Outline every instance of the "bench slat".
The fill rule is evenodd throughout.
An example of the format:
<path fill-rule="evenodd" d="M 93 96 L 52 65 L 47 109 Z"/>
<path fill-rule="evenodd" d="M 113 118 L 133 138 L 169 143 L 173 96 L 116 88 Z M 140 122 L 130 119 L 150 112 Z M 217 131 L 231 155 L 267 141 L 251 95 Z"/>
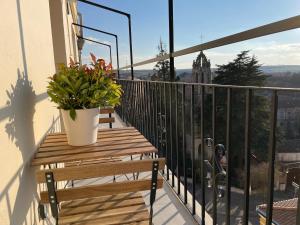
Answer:
<path fill-rule="evenodd" d="M 114 108 L 100 108 L 100 114 L 105 114 L 114 113 Z"/>
<path fill-rule="evenodd" d="M 100 124 L 107 123 L 111 123 L 115 122 L 115 118 L 113 117 L 109 118 L 99 118 L 99 122 Z"/>
<path fill-rule="evenodd" d="M 107 202 L 112 202 L 121 201 L 127 199 L 131 199 L 140 198 L 142 194 L 138 193 L 127 193 L 125 194 L 111 195 L 98 197 L 94 198 L 85 199 L 81 199 L 63 202 L 61 203 L 61 207 L 64 208 L 72 208 L 77 206 L 80 205 L 85 206 L 83 205 L 97 204 L 101 204 Z"/>
<path fill-rule="evenodd" d="M 80 221 L 80 218 L 79 219 L 80 222 L 74 223 L 74 225 L 100 225 L 98 224 L 105 225 L 111 225 L 116 224 L 114 225 L 121 224 L 134 224 L 145 225 L 144 221 L 149 221 L 149 214 L 147 210 L 146 208 L 146 210 L 123 214 L 105 217 L 102 217 L 94 218 L 91 220 L 85 221 Z M 66 221 L 63 221 L 59 220 L 59 225 L 64 225 L 69 223 L 63 223 Z"/>
<path fill-rule="evenodd" d="M 141 195 L 139 198 L 127 199 L 116 201 L 109 201 L 100 203 L 85 205 L 81 205 L 79 204 L 75 207 L 64 208 L 62 207 L 59 213 L 60 216 L 65 216 L 78 214 L 83 213 L 93 212 L 101 210 L 118 209 L 124 207 L 136 206 L 140 205 L 141 206 L 145 205 L 145 204 L 143 199 Z"/>
<path fill-rule="evenodd" d="M 86 165 L 81 165 L 74 167 L 59 168 L 55 169 L 47 170 L 38 170 L 36 173 L 36 177 L 37 183 L 42 183 L 46 182 L 45 173 L 52 171 L 55 181 L 76 180 L 86 179 L 98 177 L 110 176 L 122 174 L 127 174 L 137 172 L 144 172 L 152 170 L 152 165 L 154 160 L 150 159 L 146 160 L 123 161 L 119 162 L 109 162 L 104 164 Z M 165 163 L 165 158 L 160 158 L 156 160 L 159 162 L 159 168 L 160 170 L 164 169 Z"/>
<path fill-rule="evenodd" d="M 56 191 L 57 202 L 68 201 L 78 199 L 91 198 L 101 196 L 121 194 L 121 193 L 136 192 L 142 191 L 149 190 L 151 186 L 151 179 L 143 179 L 141 180 L 127 181 L 103 184 L 78 187 L 66 189 L 60 189 Z M 49 203 L 48 192 L 43 190 L 40 194 L 40 200 L 41 204 L 45 204 Z M 157 181 L 157 189 L 162 188 L 163 184 L 163 180 L 160 176 Z"/>

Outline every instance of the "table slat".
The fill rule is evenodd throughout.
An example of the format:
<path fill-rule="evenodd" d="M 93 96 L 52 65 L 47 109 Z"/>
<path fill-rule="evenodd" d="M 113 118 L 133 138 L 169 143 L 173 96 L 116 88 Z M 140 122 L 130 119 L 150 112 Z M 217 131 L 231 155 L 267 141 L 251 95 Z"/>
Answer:
<path fill-rule="evenodd" d="M 97 147 L 87 148 L 80 148 L 68 150 L 59 151 L 41 152 L 36 153 L 35 158 L 49 157 L 54 156 L 67 155 L 71 155 L 81 153 L 85 153 L 101 151 L 115 150 L 117 151 L 119 150 L 131 148 L 149 147 L 153 146 L 148 142 L 143 142 L 139 143 L 126 144 L 118 145 L 113 145 Z"/>
<path fill-rule="evenodd" d="M 31 161 L 33 166 L 41 165 L 45 165 L 55 163 L 70 162 L 80 160 L 84 160 L 96 158 L 111 157 L 124 156 L 141 154 L 158 152 L 157 151 L 156 147 L 150 146 L 152 147 L 132 148 L 133 149 L 113 150 L 108 151 L 94 152 L 84 153 L 72 155 L 58 156 L 43 158 L 35 158 Z"/>
<path fill-rule="evenodd" d="M 99 129 L 97 143 L 85 146 L 72 146 L 68 145 L 66 135 L 65 133 L 54 133 L 47 135 L 44 142 L 40 146 L 31 163 L 34 166 L 44 165 L 58 163 L 62 163 L 86 160 L 106 158 L 125 156 L 145 154 L 146 153 L 156 153 L 157 149 L 138 131 L 133 127 L 127 127 L 123 128 L 117 128 Z"/>
<path fill-rule="evenodd" d="M 85 148 L 105 146 L 116 145 L 124 144 L 135 143 L 148 142 L 148 140 L 141 136 L 141 137 L 134 138 L 130 139 L 115 141 L 104 141 L 98 142 L 92 145 L 82 146 L 73 146 L 67 145 L 57 146 L 41 147 L 38 152 L 51 151 L 55 151 L 68 150 L 72 149 L 73 150 L 80 148 L 86 149 Z"/>

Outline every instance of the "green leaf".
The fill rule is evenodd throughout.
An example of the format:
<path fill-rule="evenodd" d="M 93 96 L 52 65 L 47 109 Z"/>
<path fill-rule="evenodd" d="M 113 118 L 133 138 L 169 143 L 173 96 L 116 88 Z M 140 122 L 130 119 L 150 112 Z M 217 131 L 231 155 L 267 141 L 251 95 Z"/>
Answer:
<path fill-rule="evenodd" d="M 69 112 L 69 114 L 73 121 L 75 121 L 76 117 L 76 112 L 74 108 L 71 108 Z"/>
<path fill-rule="evenodd" d="M 66 87 L 65 90 L 72 94 L 75 94 L 75 91 L 68 87 Z"/>
<path fill-rule="evenodd" d="M 87 82 L 83 84 L 82 84 L 80 88 L 80 90 L 82 90 L 87 88 L 91 85 Z"/>
<path fill-rule="evenodd" d="M 75 84 L 75 90 L 77 91 L 80 87 L 82 83 L 82 79 L 81 78 L 77 80 Z"/>
<path fill-rule="evenodd" d="M 68 77 L 67 77 L 63 75 L 62 77 L 61 75 L 62 80 L 66 82 L 73 90 L 74 88 L 73 84 L 69 81 Z"/>

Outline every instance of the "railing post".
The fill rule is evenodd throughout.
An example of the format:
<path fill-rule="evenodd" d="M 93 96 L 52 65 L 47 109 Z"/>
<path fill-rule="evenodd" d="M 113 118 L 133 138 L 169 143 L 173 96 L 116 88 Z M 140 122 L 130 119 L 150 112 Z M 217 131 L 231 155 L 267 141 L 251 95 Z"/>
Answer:
<path fill-rule="evenodd" d="M 115 35 L 116 47 L 117 61 L 117 67 L 118 79 L 120 79 L 120 75 L 119 64 L 119 56 L 118 41 L 118 37 L 119 36 Z"/>
<path fill-rule="evenodd" d="M 187 155 L 186 142 L 185 131 L 186 127 L 185 118 L 185 102 L 186 88 L 185 84 L 182 84 L 182 98 L 181 102 L 182 120 L 182 141 L 183 163 L 183 167 L 184 185 L 184 203 L 187 204 L 187 187 L 188 183 L 187 178 L 187 161 L 186 163 Z"/>
<path fill-rule="evenodd" d="M 166 168 L 167 168 L 166 175 L 167 180 L 169 180 L 169 150 L 170 152 L 169 143 L 168 137 L 169 139 L 168 134 L 169 127 L 167 126 L 168 124 L 168 118 L 169 120 L 168 111 L 170 114 L 170 110 L 168 110 L 167 103 L 167 85 L 168 84 L 164 83 L 164 105 L 165 119 L 164 123 L 165 133 L 164 139 L 165 137 L 165 148 Z"/>
<path fill-rule="evenodd" d="M 244 143 L 245 147 L 245 169 L 244 167 L 245 173 L 244 195 L 244 207 L 243 224 L 246 225 L 248 224 L 249 214 L 249 197 L 250 177 L 250 163 L 251 151 L 250 146 L 251 140 L 251 108 L 252 94 L 252 90 L 248 89 L 247 88 L 246 95 L 246 102 L 245 109 L 246 107 L 245 114 L 245 139 Z"/>
<path fill-rule="evenodd" d="M 129 37 L 130 52 L 130 56 L 131 70 L 131 79 L 134 80 L 133 62 L 133 57 L 132 42 L 132 38 L 131 23 L 131 18 L 130 14 L 127 14 L 128 21 Z"/>
<path fill-rule="evenodd" d="M 178 103 L 179 90 L 178 89 L 178 85 L 176 82 L 175 87 L 175 122 L 175 140 L 176 158 L 176 163 L 177 169 L 176 173 L 177 177 L 177 193 L 179 196 L 181 192 L 180 187 L 180 167 L 179 150 L 179 142 L 178 121 L 179 114 Z"/>
<path fill-rule="evenodd" d="M 204 108 L 205 102 L 204 104 L 205 98 L 205 88 L 202 84 L 201 86 L 201 90 L 200 105 L 200 137 L 201 141 L 200 158 L 201 159 L 200 164 L 200 168 L 201 172 L 200 176 L 201 182 L 201 224 L 204 225 L 205 225 L 205 207 L 206 203 L 205 194 L 205 173 L 204 168 L 205 170 L 204 163 L 205 154 L 204 151 L 205 151 L 204 147 L 205 143 L 204 138 Z"/>
<path fill-rule="evenodd" d="M 230 220 L 231 212 L 230 214 L 231 200 L 231 149 L 230 151 L 231 143 L 231 115 L 232 109 L 231 105 L 232 95 L 232 91 L 229 87 L 227 90 L 227 95 L 226 124 L 226 148 L 227 156 L 226 154 L 227 162 L 227 168 L 226 175 L 227 173 L 226 182 L 226 224 L 229 225 L 230 225 Z"/>
<path fill-rule="evenodd" d="M 174 181 L 174 167 L 173 150 L 174 145 L 173 142 L 173 122 L 172 124 L 173 116 L 173 98 L 172 96 L 173 92 L 173 88 L 174 84 L 170 83 L 169 86 L 169 102 L 170 116 L 169 120 L 170 138 L 170 160 L 172 176 L 172 186 L 173 188 L 175 184 Z"/>
<path fill-rule="evenodd" d="M 195 144 L 194 119 L 194 106 L 195 102 L 194 97 L 194 85 L 191 85 L 191 96 L 190 109 L 190 113 L 191 131 L 191 146 L 192 166 L 191 164 L 192 170 L 192 214 L 195 215 L 196 211 L 196 200 L 195 196 L 196 192 L 196 180 L 195 161 Z"/>
<path fill-rule="evenodd" d="M 213 221 L 213 225 L 216 225 L 217 223 L 217 200 L 216 191 L 214 191 L 217 190 L 216 184 L 217 186 L 216 178 L 216 174 L 215 151 L 213 151 L 213 169 L 212 173 L 213 181 L 213 207 L 212 211 L 213 215 L 212 217 Z M 215 146 L 216 141 L 215 137 L 216 139 L 216 89 L 214 86 L 212 89 L 212 138 L 213 142 L 212 146 Z"/>
<path fill-rule="evenodd" d="M 300 190 L 298 190 L 298 200 L 297 209 L 297 213 L 296 224 L 300 224 Z"/>
<path fill-rule="evenodd" d="M 169 19 L 169 43 L 170 65 L 170 81 L 175 81 L 175 73 L 174 60 L 174 56 L 173 58 L 172 54 L 174 51 L 174 30 L 173 13 L 173 0 L 168 0 Z"/>
<path fill-rule="evenodd" d="M 110 62 L 112 66 L 112 57 L 111 46 L 109 46 L 110 58 Z"/>
<path fill-rule="evenodd" d="M 268 163 L 269 164 L 268 173 L 268 186 L 267 203 L 266 224 L 267 225 L 271 225 L 272 223 L 273 207 L 273 193 L 274 187 L 275 159 L 276 139 L 276 132 L 277 118 L 278 100 L 277 91 L 273 91 L 272 95 L 271 114 L 271 127 L 269 141 Z"/>

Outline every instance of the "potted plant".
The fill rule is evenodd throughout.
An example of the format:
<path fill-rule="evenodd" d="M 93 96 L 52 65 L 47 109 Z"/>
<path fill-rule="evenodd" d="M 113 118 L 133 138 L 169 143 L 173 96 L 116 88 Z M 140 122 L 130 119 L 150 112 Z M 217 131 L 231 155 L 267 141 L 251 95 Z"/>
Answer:
<path fill-rule="evenodd" d="M 106 65 L 104 59 L 97 59 L 92 53 L 91 55 L 92 61 L 91 66 L 83 65 L 82 66 L 77 63 L 74 63 L 72 59 L 69 67 L 62 65 L 58 73 L 51 77 L 47 88 L 47 92 L 51 100 L 57 104 L 61 112 L 67 135 L 68 144 L 75 146 L 79 146 L 92 144 L 96 142 L 97 138 L 99 118 L 99 107 L 111 106 L 114 107 L 120 103 L 120 99 L 122 92 L 121 86 L 115 82 L 111 64 Z"/>

